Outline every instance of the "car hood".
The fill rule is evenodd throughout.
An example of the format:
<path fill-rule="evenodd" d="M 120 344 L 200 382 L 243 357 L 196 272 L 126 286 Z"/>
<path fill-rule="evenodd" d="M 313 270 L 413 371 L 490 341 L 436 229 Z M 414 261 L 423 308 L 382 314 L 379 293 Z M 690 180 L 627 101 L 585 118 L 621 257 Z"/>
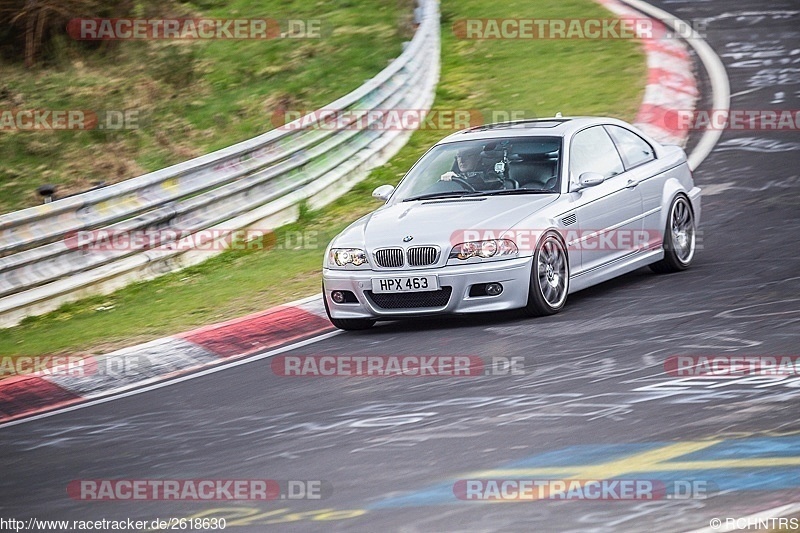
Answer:
<path fill-rule="evenodd" d="M 496 197 L 445 199 L 403 202 L 385 206 L 358 220 L 339 235 L 334 242 L 334 246 L 359 247 L 365 246 L 369 250 L 383 247 L 433 244 L 446 248 L 466 230 L 492 231 L 495 235 L 512 228 L 519 222 L 557 199 L 557 194 Z M 404 243 L 403 238 L 413 237 L 410 241 Z"/>

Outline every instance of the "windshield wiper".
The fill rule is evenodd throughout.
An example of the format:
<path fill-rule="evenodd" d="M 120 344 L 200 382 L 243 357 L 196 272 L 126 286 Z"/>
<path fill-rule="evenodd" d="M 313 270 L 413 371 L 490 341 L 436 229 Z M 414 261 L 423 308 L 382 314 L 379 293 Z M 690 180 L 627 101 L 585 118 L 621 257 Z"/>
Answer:
<path fill-rule="evenodd" d="M 453 191 L 438 193 L 431 193 L 412 197 L 404 199 L 403 202 L 441 198 L 454 198 L 484 196 L 511 195 L 524 194 L 553 194 L 558 192 L 548 189 L 542 189 L 523 188 L 519 189 L 502 189 L 490 191 Z"/>
<path fill-rule="evenodd" d="M 558 193 L 557 192 L 549 189 L 541 189 L 521 188 L 519 189 L 504 189 L 493 191 L 489 191 L 483 192 L 480 194 L 487 196 L 507 195 L 526 194 Z"/>
<path fill-rule="evenodd" d="M 473 196 L 477 194 L 475 192 L 463 191 L 448 191 L 450 192 L 431 193 L 410 197 L 403 200 L 403 202 L 413 201 L 420 200 L 442 198 L 457 198 L 467 196 Z"/>

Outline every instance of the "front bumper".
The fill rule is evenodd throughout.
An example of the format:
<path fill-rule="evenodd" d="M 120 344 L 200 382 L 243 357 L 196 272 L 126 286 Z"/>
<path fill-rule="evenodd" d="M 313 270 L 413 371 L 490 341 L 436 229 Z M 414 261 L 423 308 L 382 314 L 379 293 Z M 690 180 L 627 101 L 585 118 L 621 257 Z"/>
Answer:
<path fill-rule="evenodd" d="M 466 265 L 455 265 L 436 268 L 383 271 L 369 270 L 364 271 L 323 269 L 323 294 L 332 317 L 338 319 L 363 318 L 388 319 L 439 314 L 498 311 L 524 307 L 527 301 L 532 265 L 532 257 L 522 257 L 513 259 Z M 395 308 L 389 309 L 380 307 L 368 296 L 367 291 L 371 291 L 371 279 L 411 275 L 437 275 L 440 287 L 451 287 L 452 292 L 446 305 L 435 307 Z M 503 284 L 503 292 L 496 296 L 469 296 L 472 285 L 494 282 Z M 331 291 L 352 291 L 358 303 L 335 303 L 331 298 Z"/>

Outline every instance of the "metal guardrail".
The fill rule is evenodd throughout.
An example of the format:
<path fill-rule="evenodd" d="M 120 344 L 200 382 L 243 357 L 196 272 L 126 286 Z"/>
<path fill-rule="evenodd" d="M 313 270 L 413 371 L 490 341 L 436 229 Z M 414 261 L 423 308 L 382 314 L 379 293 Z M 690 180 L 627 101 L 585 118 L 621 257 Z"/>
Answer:
<path fill-rule="evenodd" d="M 273 228 L 297 219 L 299 203 L 304 200 L 315 209 L 342 195 L 372 169 L 383 164 L 403 146 L 412 132 L 401 129 L 368 128 L 375 118 L 364 120 L 362 129 L 317 127 L 318 116 L 311 115 L 259 136 L 204 156 L 97 190 L 0 216 L 0 328 L 15 325 L 24 317 L 51 311 L 64 303 L 92 294 L 108 293 L 131 282 L 150 278 L 197 263 L 211 256 L 209 250 L 187 249 L 179 243 L 172 249 L 87 251 L 69 244 L 75 232 L 106 229 L 114 232 L 179 230 L 183 235 L 201 232 L 220 241 L 235 230 Z M 386 68 L 357 89 L 322 109 L 346 111 L 348 117 L 372 110 L 401 109 L 430 109 L 439 75 L 440 47 L 438 1 L 420 0 L 414 16 L 419 24 L 414 37 L 405 45 L 403 53 Z"/>

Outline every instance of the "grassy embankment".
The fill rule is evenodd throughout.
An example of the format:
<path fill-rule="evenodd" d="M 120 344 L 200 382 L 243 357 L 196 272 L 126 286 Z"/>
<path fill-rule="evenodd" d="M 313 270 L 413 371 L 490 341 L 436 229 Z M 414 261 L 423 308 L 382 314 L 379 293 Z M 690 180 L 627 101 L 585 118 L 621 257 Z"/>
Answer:
<path fill-rule="evenodd" d="M 252 312 L 317 292 L 320 286 L 321 257 L 328 240 L 351 221 L 377 207 L 369 194 L 376 185 L 396 182 L 425 149 L 448 132 L 439 130 L 417 131 L 406 146 L 389 163 L 377 169 L 353 191 L 323 210 L 305 213 L 301 221 L 277 230 L 277 242 L 295 241 L 300 233 L 313 245 L 302 247 L 279 247 L 266 251 L 239 251 L 222 254 L 198 266 L 148 282 L 132 285 L 111 295 L 95 297 L 67 305 L 47 315 L 26 319 L 20 326 L 0 331 L 0 354 L 97 353 Z M 469 17 L 591 18 L 612 16 L 590 0 L 569 0 L 555 4 L 544 0 L 511 0 L 502 4 L 486 0 L 443 0 L 443 35 L 442 74 L 434 106 L 441 109 L 522 110 L 538 116 L 600 114 L 632 120 L 641 100 L 646 74 L 643 52 L 636 42 L 621 40 L 461 40 L 454 37 L 451 27 L 454 20 Z M 346 70 L 340 65 L 319 71 L 340 78 Z M 244 90 L 239 100 L 249 101 Z M 211 79 L 222 79 L 222 75 L 210 74 Z"/>
<path fill-rule="evenodd" d="M 33 109 L 114 111 L 132 110 L 138 119 L 131 129 L 41 132 L 0 130 L 0 214 L 40 203 L 35 189 L 46 182 L 55 184 L 61 197 L 90 188 L 98 181 L 112 183 L 174 164 L 258 135 L 273 128 L 271 113 L 281 105 L 289 109 L 315 109 L 360 86 L 400 53 L 402 42 L 413 36 L 412 0 L 359 0 L 355 2 L 318 2 L 271 0 L 166 0 L 149 6 L 158 13 L 139 14 L 145 19 L 156 16 L 320 20 L 321 38 L 254 40 L 162 40 L 106 42 L 95 49 L 61 35 L 49 43 L 40 63 L 31 70 L 0 55 L 0 110 Z"/>

